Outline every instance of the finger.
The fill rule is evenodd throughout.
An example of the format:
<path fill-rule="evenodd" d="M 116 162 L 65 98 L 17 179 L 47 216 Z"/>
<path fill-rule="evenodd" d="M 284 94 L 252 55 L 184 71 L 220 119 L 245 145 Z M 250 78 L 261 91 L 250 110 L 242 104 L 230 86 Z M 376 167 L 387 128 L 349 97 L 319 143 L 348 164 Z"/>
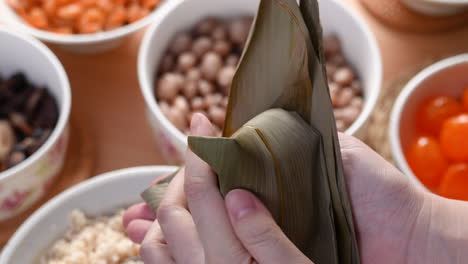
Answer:
<path fill-rule="evenodd" d="M 130 206 L 124 213 L 123 218 L 123 224 L 126 229 L 129 224 L 129 223 L 133 221 L 138 219 L 154 221 L 155 217 L 156 218 L 154 214 L 149 207 L 149 206 L 144 203 L 141 203 Z"/>
<path fill-rule="evenodd" d="M 245 263 L 250 260 L 250 256 L 237 238 L 231 225 L 225 206 L 224 201 L 219 191 L 216 176 L 208 165 L 188 149 L 186 160 L 185 187 L 184 187 L 188 202 L 190 211 L 195 222 L 200 239 L 204 246 L 206 263 Z M 207 118 L 200 114 L 195 114 L 192 120 L 191 127 L 191 133 L 196 136 L 213 136 L 213 131 L 212 127 Z"/>
<path fill-rule="evenodd" d="M 152 224 L 145 237 L 140 248 L 140 255 L 144 262 L 144 263 L 151 264 L 162 263 L 166 263 L 170 264 L 175 263 L 171 255 L 165 240 L 159 223 L 156 219 Z"/>
<path fill-rule="evenodd" d="M 157 212 L 159 222 L 170 252 L 177 263 L 203 263 L 204 259 L 203 248 L 198 236 L 196 228 L 191 215 L 187 209 L 186 199 L 183 188 L 184 182 L 184 170 L 181 170 L 181 172 L 177 174 L 170 184 Z"/>
<path fill-rule="evenodd" d="M 151 226 L 153 222 L 153 221 L 144 220 L 140 219 L 136 219 L 136 220 L 131 221 L 126 228 L 126 232 L 128 237 L 134 242 L 140 244 L 143 240 Z"/>
<path fill-rule="evenodd" d="M 247 191 L 243 190 L 233 190 L 226 195 L 226 206 L 228 210 L 230 219 L 236 234 L 246 248 L 258 263 L 312 263 L 286 236 L 275 222 L 271 215 L 264 205 L 254 195 Z"/>

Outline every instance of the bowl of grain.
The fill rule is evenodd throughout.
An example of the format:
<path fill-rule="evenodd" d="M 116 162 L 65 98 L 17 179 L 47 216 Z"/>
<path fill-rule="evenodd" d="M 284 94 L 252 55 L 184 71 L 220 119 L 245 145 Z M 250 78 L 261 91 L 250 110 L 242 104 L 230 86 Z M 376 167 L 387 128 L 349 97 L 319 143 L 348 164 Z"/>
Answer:
<path fill-rule="evenodd" d="M 15 263 L 99 263 L 117 264 L 138 256 L 139 246 L 130 241 L 125 235 L 122 222 L 122 210 L 128 206 L 141 200 L 138 194 L 148 187 L 154 179 L 160 176 L 174 172 L 178 168 L 163 166 L 153 166 L 151 167 L 139 167 L 120 170 L 103 174 L 88 180 L 65 191 L 45 204 L 23 223 L 6 245 L 0 257 L 0 264 Z"/>
<path fill-rule="evenodd" d="M 44 44 L 33 38 L 0 28 L 0 166 L 0 221 L 14 216 L 30 207 L 46 193 L 54 182 L 64 163 L 68 139 L 68 123 L 71 106 L 71 93 L 68 79 L 63 67 L 57 58 Z"/>
<path fill-rule="evenodd" d="M 11 28 L 33 36 L 48 43 L 54 44 L 64 49 L 78 53 L 96 53 L 103 52 L 116 47 L 127 37 L 151 23 L 157 16 L 159 6 L 163 4 L 163 0 L 150 0 L 134 1 L 124 0 L 118 1 L 110 0 L 88 1 L 83 0 L 65 1 L 46 0 L 42 1 L 26 0 L 6 0 L 0 2 L 0 20 Z"/>
<path fill-rule="evenodd" d="M 214 125 L 217 135 L 220 135 L 224 121 L 230 85 L 247 38 L 253 18 L 258 8 L 259 1 L 243 0 L 236 1 L 220 0 L 202 0 L 195 2 L 187 1 L 173 2 L 161 8 L 161 15 L 145 34 L 139 53 L 138 64 L 138 72 L 140 85 L 147 107 L 148 117 L 159 145 L 168 163 L 181 163 L 186 146 L 189 122 L 193 113 L 198 112 L 205 114 Z M 324 43 L 330 92 L 339 131 L 358 136 L 375 104 L 381 87 L 382 69 L 380 54 L 374 37 L 362 19 L 340 1 L 320 0 L 319 4 L 324 32 Z"/>

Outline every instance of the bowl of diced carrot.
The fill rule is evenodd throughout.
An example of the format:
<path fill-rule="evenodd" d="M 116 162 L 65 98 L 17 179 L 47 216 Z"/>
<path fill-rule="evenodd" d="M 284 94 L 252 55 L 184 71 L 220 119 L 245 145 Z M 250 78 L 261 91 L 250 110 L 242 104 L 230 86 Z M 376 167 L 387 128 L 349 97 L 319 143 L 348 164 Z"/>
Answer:
<path fill-rule="evenodd" d="M 432 65 L 420 72 L 407 84 L 398 98 L 392 111 L 389 131 L 393 156 L 397 164 L 406 175 L 416 184 L 443 197 L 468 201 L 468 53 L 443 60 Z"/>
<path fill-rule="evenodd" d="M 29 34 L 43 41 L 54 44 L 71 51 L 82 53 L 95 53 L 105 51 L 118 46 L 124 38 L 139 30 L 153 21 L 157 15 L 159 7 L 165 0 L 1 0 L 0 5 L 0 18 L 1 22 L 12 28 Z"/>

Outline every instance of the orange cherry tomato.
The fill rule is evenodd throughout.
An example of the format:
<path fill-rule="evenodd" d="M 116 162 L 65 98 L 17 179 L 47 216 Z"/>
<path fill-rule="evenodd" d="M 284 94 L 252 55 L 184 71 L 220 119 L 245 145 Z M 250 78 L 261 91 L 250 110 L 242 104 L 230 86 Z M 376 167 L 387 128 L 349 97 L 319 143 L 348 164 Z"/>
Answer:
<path fill-rule="evenodd" d="M 416 139 L 410 148 L 407 154 L 407 160 L 413 172 L 421 181 L 425 185 L 430 189 L 434 189 L 439 186 L 442 176 L 448 165 L 448 163 L 440 150 L 439 143 L 434 138 L 422 136 Z"/>
<path fill-rule="evenodd" d="M 468 87 L 466 87 L 464 92 L 463 95 L 462 99 L 463 105 L 466 111 L 468 111 Z"/>
<path fill-rule="evenodd" d="M 468 162 L 468 113 L 464 113 L 451 118 L 445 121 L 442 128 L 440 138 L 440 142 L 442 151 L 445 156 L 450 159 L 454 161 L 461 162 Z"/>
<path fill-rule="evenodd" d="M 458 114 L 463 111 L 463 107 L 455 98 L 447 96 L 437 96 L 431 98 L 424 102 L 419 110 L 417 118 L 418 118 L 418 127 L 423 133 L 435 136 L 438 136 L 443 123 L 446 119 Z"/>
<path fill-rule="evenodd" d="M 440 195 L 448 198 L 468 201 L 468 163 L 461 163 L 455 164 L 450 166 L 445 173 L 442 180 L 441 184 L 439 188 L 439 193 Z"/>

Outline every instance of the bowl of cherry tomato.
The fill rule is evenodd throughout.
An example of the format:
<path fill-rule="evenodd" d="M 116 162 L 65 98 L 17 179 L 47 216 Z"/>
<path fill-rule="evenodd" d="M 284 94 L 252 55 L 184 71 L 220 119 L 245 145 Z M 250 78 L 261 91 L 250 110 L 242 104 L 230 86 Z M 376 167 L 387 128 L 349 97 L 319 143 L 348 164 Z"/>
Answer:
<path fill-rule="evenodd" d="M 406 85 L 397 100 L 392 111 L 389 131 L 393 157 L 400 168 L 410 179 L 413 183 L 441 196 L 448 198 L 468 201 L 468 53 L 441 60 L 430 66 L 419 73 Z"/>

